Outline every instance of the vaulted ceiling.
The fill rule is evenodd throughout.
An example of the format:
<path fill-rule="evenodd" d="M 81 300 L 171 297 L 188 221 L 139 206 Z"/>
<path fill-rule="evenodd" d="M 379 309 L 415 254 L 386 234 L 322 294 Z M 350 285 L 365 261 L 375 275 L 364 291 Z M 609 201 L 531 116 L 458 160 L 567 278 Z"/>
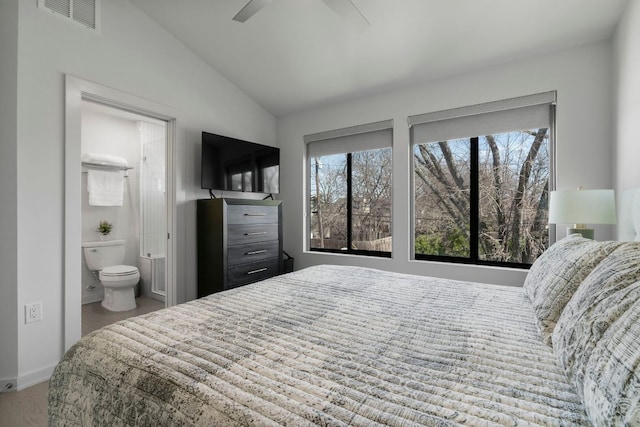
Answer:
<path fill-rule="evenodd" d="M 244 23 L 233 21 L 233 17 L 249 0 L 129 0 L 209 64 L 273 114 L 277 116 L 415 84 L 551 51 L 610 38 L 628 0 L 351 0 L 369 21 L 369 26 L 358 25 L 336 13 L 320 0 L 274 0 Z"/>

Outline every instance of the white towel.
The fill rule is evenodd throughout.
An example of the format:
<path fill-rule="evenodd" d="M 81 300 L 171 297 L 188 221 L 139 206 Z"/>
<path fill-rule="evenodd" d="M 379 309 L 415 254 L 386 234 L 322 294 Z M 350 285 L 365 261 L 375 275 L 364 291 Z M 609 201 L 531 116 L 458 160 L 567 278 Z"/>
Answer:
<path fill-rule="evenodd" d="M 89 204 L 92 206 L 123 206 L 124 178 L 122 171 L 97 170 L 91 169 L 87 171 L 88 176 L 87 187 L 89 194 Z"/>
<path fill-rule="evenodd" d="M 82 162 L 94 163 L 103 165 L 107 165 L 123 167 L 128 167 L 127 160 L 124 158 L 112 155 L 99 153 L 83 153 L 82 156 Z"/>

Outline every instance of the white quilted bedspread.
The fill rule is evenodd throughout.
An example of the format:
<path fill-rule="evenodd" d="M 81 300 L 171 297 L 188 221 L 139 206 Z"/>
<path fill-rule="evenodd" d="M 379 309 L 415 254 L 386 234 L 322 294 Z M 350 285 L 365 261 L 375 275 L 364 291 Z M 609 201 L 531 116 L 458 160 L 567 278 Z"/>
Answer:
<path fill-rule="evenodd" d="M 138 426 L 191 425 L 213 426 L 242 425 L 350 425 L 437 426 L 462 425 L 589 425 L 580 402 L 550 349 L 539 337 L 530 303 L 524 297 L 522 289 L 398 274 L 354 267 L 316 266 L 114 324 L 85 337 L 67 352 L 50 381 L 49 412 L 50 425 L 134 425 Z"/>

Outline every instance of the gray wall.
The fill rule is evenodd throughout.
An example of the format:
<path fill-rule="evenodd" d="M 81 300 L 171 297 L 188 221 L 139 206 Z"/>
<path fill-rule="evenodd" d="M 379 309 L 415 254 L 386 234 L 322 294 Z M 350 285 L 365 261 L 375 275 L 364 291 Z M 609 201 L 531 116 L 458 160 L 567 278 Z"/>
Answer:
<path fill-rule="evenodd" d="M 640 186 L 640 133 L 639 129 L 640 117 L 640 0 L 630 0 L 627 10 L 618 28 L 615 40 L 615 92 L 616 96 L 615 109 L 615 118 L 616 164 L 615 173 L 617 189 L 624 190 Z"/>

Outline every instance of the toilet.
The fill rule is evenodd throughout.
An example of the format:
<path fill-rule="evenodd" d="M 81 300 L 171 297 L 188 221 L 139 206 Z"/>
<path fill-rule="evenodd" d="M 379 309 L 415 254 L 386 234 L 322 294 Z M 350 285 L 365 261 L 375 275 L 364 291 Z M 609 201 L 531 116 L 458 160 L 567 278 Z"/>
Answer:
<path fill-rule="evenodd" d="M 104 288 L 104 297 L 101 304 L 105 309 L 116 312 L 136 309 L 135 294 L 135 286 L 139 281 L 140 275 L 136 266 L 122 265 L 125 255 L 125 240 L 113 240 L 108 241 L 84 242 L 82 245 L 86 264 L 90 270 L 99 272 L 99 279 Z"/>

